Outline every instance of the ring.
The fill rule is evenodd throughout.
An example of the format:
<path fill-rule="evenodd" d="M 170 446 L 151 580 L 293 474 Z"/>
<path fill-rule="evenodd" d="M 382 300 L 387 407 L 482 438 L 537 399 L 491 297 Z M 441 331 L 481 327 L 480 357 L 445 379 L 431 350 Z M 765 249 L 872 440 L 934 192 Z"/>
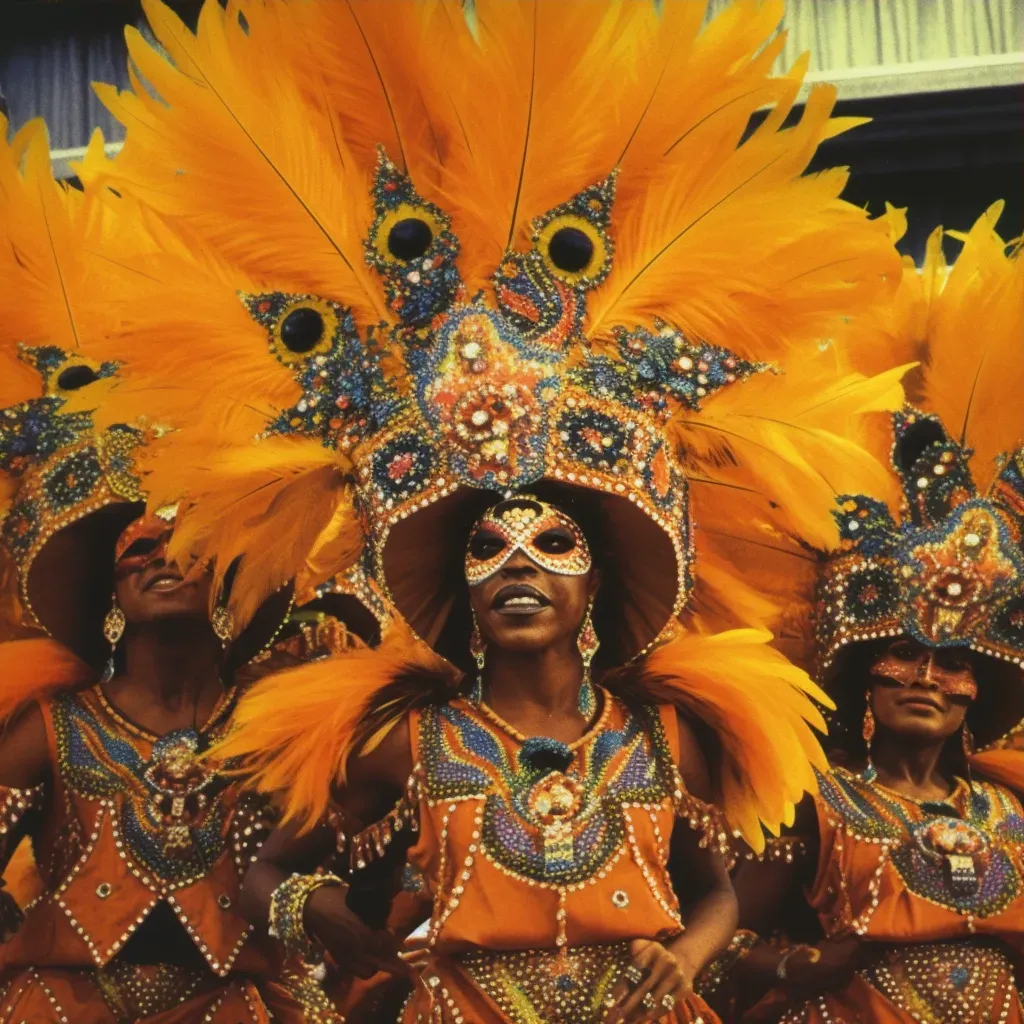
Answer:
<path fill-rule="evenodd" d="M 643 978 L 643 971 L 634 964 L 628 964 L 624 969 L 623 973 L 625 978 L 629 985 L 635 986 L 641 982 Z"/>
<path fill-rule="evenodd" d="M 663 1007 L 667 1010 L 671 1011 L 676 1003 L 676 997 L 670 993 L 666 993 L 662 998 L 661 1002 Z"/>
<path fill-rule="evenodd" d="M 648 992 L 641 998 L 641 1005 L 647 1010 L 653 1010 L 656 1005 L 656 1001 L 652 993 Z"/>

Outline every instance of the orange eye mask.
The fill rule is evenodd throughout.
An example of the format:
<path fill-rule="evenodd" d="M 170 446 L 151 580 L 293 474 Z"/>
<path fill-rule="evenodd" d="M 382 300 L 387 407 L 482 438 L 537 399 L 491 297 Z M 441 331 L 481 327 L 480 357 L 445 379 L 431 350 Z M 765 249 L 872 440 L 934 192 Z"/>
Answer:
<path fill-rule="evenodd" d="M 892 681 L 904 687 L 910 686 L 916 683 L 933 684 L 943 693 L 951 697 L 964 697 L 972 701 L 977 698 L 978 688 L 970 663 L 957 652 L 924 650 L 904 652 L 897 647 L 883 653 L 871 668 L 872 675 Z"/>
<path fill-rule="evenodd" d="M 555 507 L 532 498 L 515 498 L 500 503 L 485 513 L 473 528 L 465 559 L 465 575 L 470 586 L 478 586 L 496 573 L 520 550 L 539 567 L 551 573 L 573 576 L 583 575 L 590 571 L 593 562 L 590 550 L 579 526 L 567 515 Z"/>
<path fill-rule="evenodd" d="M 145 514 L 128 525 L 117 540 L 114 553 L 116 579 L 122 579 L 126 576 L 143 570 L 155 561 L 166 558 L 168 543 L 173 530 L 173 521 L 158 514 Z"/>

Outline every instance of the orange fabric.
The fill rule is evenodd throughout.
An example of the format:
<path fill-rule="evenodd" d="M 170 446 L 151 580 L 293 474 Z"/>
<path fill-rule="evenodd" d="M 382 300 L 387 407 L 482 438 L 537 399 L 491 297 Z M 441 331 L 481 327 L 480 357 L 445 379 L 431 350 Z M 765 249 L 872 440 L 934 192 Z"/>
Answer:
<path fill-rule="evenodd" d="M 121 1024 L 122 1020 L 104 1001 L 91 972 L 57 968 L 28 969 L 15 975 L 5 987 L 0 1009 L 0 1024 L 66 1024 Z M 263 986 L 258 990 L 252 982 L 244 979 L 232 979 L 190 998 L 172 1010 L 145 1018 L 145 1024 L 196 1024 L 200 1021 L 210 1024 L 305 1024 L 306 1019 L 299 1005 L 278 986 Z"/>
<path fill-rule="evenodd" d="M 429 943 L 433 955 L 401 1020 L 410 1024 L 421 1019 L 456 1021 L 496 1024 L 511 1020 L 471 977 L 460 955 L 485 951 L 537 951 L 548 957 L 557 949 L 560 929 L 570 950 L 585 946 L 607 946 L 637 938 L 666 939 L 682 931 L 678 904 L 667 870 L 668 841 L 674 824 L 681 785 L 675 766 L 678 742 L 674 708 L 651 708 L 641 719 L 603 690 L 604 711 L 589 733 L 573 746 L 573 760 L 563 776 L 580 783 L 586 808 L 593 809 L 593 832 L 575 831 L 570 852 L 552 852 L 545 844 L 543 831 L 531 827 L 528 817 L 508 813 L 517 798 L 532 806 L 539 782 L 517 791 L 522 739 L 461 697 L 444 708 L 413 712 L 411 726 L 414 759 L 420 774 L 419 837 L 407 860 L 420 871 L 434 902 Z M 699 999 L 687 1007 L 679 1005 L 664 1021 L 718 1020 Z M 559 878 L 536 866 L 561 855 L 574 871 L 594 868 L 588 877 Z M 516 849 L 539 850 L 538 859 L 515 866 Z M 631 779 L 643 779 L 653 788 L 627 792 Z M 565 924 L 558 925 L 561 905 Z"/>
<path fill-rule="evenodd" d="M 252 982 L 274 976 L 280 964 L 275 945 L 256 935 L 238 912 L 239 888 L 255 842 L 265 833 L 260 811 L 248 803 L 236 784 L 217 790 L 218 782 L 203 790 L 205 812 L 191 821 L 190 837 L 204 836 L 210 865 L 184 876 L 175 873 L 173 853 L 167 855 L 170 868 L 162 875 L 156 862 L 167 838 L 146 816 L 155 794 L 146 785 L 146 771 L 162 762 L 154 754 L 155 738 L 126 722 L 105 702 L 98 687 L 60 695 L 40 703 L 49 742 L 52 780 L 42 811 L 30 832 L 43 893 L 29 908 L 19 932 L 0 949 L 0 982 L 9 987 L 0 1022 L 61 1020 L 47 1015 L 56 1001 L 75 1024 L 113 1021 L 96 990 L 96 970 L 114 962 L 138 926 L 163 902 L 170 906 L 208 967 L 197 994 L 171 1012 L 151 1018 L 164 1024 L 206 1019 L 226 1024 L 271 1020 Z M 226 704 L 207 729 L 210 734 L 227 723 L 231 706 Z M 147 835 L 152 844 L 145 848 L 132 836 Z M 301 1015 L 274 1019 L 302 1021 Z"/>
<path fill-rule="evenodd" d="M 987 867 L 980 858 L 981 896 L 974 898 L 958 897 L 952 889 L 942 889 L 942 875 L 930 870 L 921 845 L 910 830 L 922 835 L 921 823 L 930 820 L 917 803 L 838 767 L 822 778 L 820 793 L 815 799 L 821 842 L 818 872 L 808 897 L 826 934 L 832 938 L 858 932 L 867 941 L 885 946 L 884 964 L 896 972 L 912 958 L 917 944 L 960 942 L 950 962 L 963 965 L 972 950 L 995 940 L 1020 970 L 1024 948 L 1024 814 L 1018 798 L 1004 788 L 985 782 L 974 781 L 975 809 L 970 810 L 971 793 L 962 781 L 949 799 L 964 820 L 985 833 L 991 845 Z M 830 1024 L 862 1022 L 904 1024 L 933 1019 L 904 1011 L 865 978 L 858 976 L 843 990 L 829 993 L 777 1019 L 795 1024 Z M 983 998 L 973 992 L 978 1017 L 963 1018 L 964 1024 L 994 1020 L 1020 1022 L 1024 1016 L 1020 996 L 1011 989 L 1008 975 Z M 935 980 L 945 982 L 946 971 L 938 971 Z"/>

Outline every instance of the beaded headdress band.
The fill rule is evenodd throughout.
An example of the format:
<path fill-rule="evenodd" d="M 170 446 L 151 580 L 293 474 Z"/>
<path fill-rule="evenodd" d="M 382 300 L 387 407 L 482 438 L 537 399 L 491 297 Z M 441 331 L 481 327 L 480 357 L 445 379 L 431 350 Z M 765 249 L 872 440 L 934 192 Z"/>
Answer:
<path fill-rule="evenodd" d="M 884 503 L 864 495 L 841 495 L 834 515 L 841 534 L 841 549 L 827 564 L 818 602 L 817 633 L 820 668 L 827 669 L 840 649 L 851 642 L 903 634 L 931 647 L 967 647 L 1020 665 L 1024 652 L 1024 556 L 1021 545 L 1024 522 L 1024 448 L 1007 460 L 987 496 L 979 495 L 967 465 L 971 453 L 948 435 L 937 418 L 910 410 L 895 416 L 894 467 L 905 495 L 900 521 Z"/>

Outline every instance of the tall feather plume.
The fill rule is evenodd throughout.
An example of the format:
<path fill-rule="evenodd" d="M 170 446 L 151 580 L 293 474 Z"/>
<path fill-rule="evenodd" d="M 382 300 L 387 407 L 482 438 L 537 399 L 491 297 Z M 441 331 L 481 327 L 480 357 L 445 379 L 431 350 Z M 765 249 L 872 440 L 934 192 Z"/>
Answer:
<path fill-rule="evenodd" d="M 1024 392 L 1024 265 L 1017 250 L 1010 253 L 995 227 L 1004 206 L 1000 201 L 989 208 L 966 234 L 957 235 L 964 247 L 945 279 L 944 286 L 930 304 L 928 319 L 928 347 L 921 390 L 921 407 L 938 415 L 950 433 L 975 450 L 971 468 L 981 491 L 986 490 L 1000 467 L 999 458 L 1024 444 L 1024 405 L 1019 398 Z"/>
<path fill-rule="evenodd" d="M 257 275 L 268 265 L 274 266 L 278 288 L 311 292 L 343 302 L 372 323 L 385 315 L 382 292 L 363 259 L 362 236 L 371 219 L 366 172 L 347 150 L 329 110 L 312 101 L 287 60 L 279 42 L 295 35 L 279 27 L 288 12 L 277 5 L 247 5 L 243 20 L 236 5 L 203 4 L 195 37 L 172 11 L 157 0 L 143 0 L 149 22 L 168 59 L 151 47 L 134 28 L 127 29 L 133 91 L 119 94 L 111 87 L 97 86 L 98 95 L 127 129 L 127 141 L 104 184 L 135 196 L 174 222 L 179 220 L 217 252 L 243 270 Z"/>

